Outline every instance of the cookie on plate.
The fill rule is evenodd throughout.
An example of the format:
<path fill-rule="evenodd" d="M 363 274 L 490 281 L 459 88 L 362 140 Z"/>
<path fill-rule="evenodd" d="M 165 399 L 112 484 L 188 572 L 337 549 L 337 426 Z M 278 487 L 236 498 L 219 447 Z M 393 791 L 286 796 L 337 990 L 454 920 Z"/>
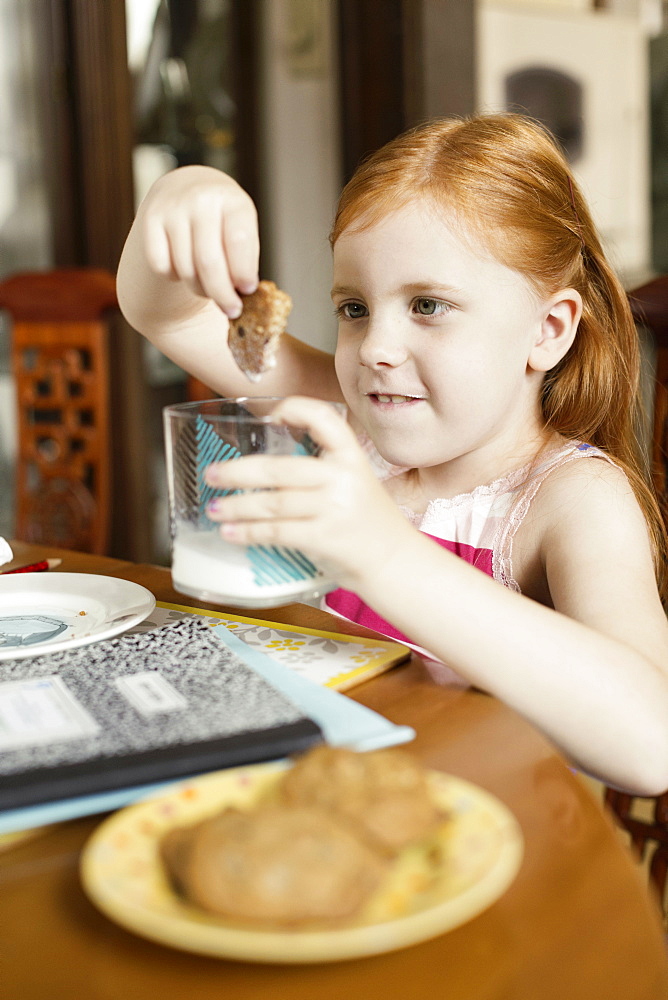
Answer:
<path fill-rule="evenodd" d="M 378 885 L 385 869 L 384 861 L 334 817 L 321 810 L 304 806 L 291 808 L 280 804 L 268 804 L 247 812 L 231 808 L 164 841 L 162 855 L 175 886 L 194 904 L 211 913 L 239 919 L 292 923 L 324 918 L 335 919 L 351 916 Z"/>
<path fill-rule="evenodd" d="M 303 755 L 287 773 L 280 787 L 281 799 L 292 806 L 306 806 L 323 809 L 348 822 L 361 838 L 380 853 L 391 855 L 428 836 L 442 823 L 444 818 L 432 799 L 425 770 L 409 753 L 398 748 L 381 749 L 371 753 L 359 753 L 346 748 L 320 745 Z"/>

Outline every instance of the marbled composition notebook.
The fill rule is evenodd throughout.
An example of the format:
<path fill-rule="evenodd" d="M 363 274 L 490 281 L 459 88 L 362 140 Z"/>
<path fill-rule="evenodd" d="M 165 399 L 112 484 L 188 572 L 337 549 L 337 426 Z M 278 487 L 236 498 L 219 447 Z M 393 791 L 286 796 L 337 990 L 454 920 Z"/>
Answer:
<path fill-rule="evenodd" d="M 283 757 L 322 739 L 321 729 L 294 702 L 249 665 L 234 647 L 221 641 L 201 619 L 188 618 L 153 631 L 132 634 L 68 651 L 5 662 L 0 673 L 0 811 L 130 786 L 162 781 L 215 769 Z"/>

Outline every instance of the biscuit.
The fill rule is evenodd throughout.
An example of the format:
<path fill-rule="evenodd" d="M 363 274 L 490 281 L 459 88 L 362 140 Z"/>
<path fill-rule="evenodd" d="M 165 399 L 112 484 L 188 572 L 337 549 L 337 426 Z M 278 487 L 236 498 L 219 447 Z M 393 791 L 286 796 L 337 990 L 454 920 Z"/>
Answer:
<path fill-rule="evenodd" d="M 344 748 L 317 746 L 298 759 L 248 810 L 228 808 L 188 827 L 172 828 L 162 840 L 160 855 L 173 887 L 191 904 L 222 918 L 289 926 L 311 921 L 344 921 L 355 915 L 381 891 L 404 849 L 420 845 L 430 852 L 427 864 L 437 863 L 430 839 L 448 818 L 432 800 L 427 773 L 410 754 L 395 748 L 361 754 Z"/>
<path fill-rule="evenodd" d="M 229 324 L 228 344 L 233 357 L 240 370 L 253 382 L 258 381 L 265 372 L 275 366 L 279 340 L 286 328 L 287 319 L 292 307 L 292 301 L 289 295 L 278 288 L 273 281 L 262 280 L 254 293 L 242 297 L 243 310 L 240 316 Z"/>
<path fill-rule="evenodd" d="M 190 901 L 210 913 L 244 920 L 292 923 L 321 919 L 340 919 L 354 914 L 379 883 L 385 869 L 384 861 L 334 818 L 322 810 L 306 807 L 291 808 L 283 805 L 264 805 L 250 812 L 229 809 L 194 828 L 192 839 L 185 857 L 181 856 L 181 885 Z"/>
<path fill-rule="evenodd" d="M 287 773 L 280 789 L 281 799 L 292 806 L 308 805 L 326 810 L 346 822 L 375 850 L 387 855 L 395 854 L 403 848 L 428 836 L 445 819 L 432 800 L 425 770 L 408 752 L 393 748 L 367 753 L 358 753 L 344 748 L 321 745 L 299 759 Z"/>
<path fill-rule="evenodd" d="M 173 828 L 165 835 L 160 844 L 160 856 L 163 863 L 177 892 L 187 896 L 188 874 L 193 845 L 198 831 L 204 821 L 192 826 L 178 827 Z"/>

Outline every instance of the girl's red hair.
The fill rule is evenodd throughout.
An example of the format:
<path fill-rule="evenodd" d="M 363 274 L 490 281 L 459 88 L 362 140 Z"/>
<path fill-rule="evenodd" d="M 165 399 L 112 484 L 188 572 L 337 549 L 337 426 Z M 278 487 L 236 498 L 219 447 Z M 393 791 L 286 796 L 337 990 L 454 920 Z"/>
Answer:
<path fill-rule="evenodd" d="M 332 247 L 344 231 L 365 229 L 416 197 L 430 197 L 503 264 L 522 274 L 540 295 L 547 297 L 562 288 L 573 287 L 583 296 L 583 314 L 573 346 L 559 364 L 546 375 L 541 398 L 545 425 L 569 438 L 580 438 L 605 450 L 625 471 L 648 522 L 662 594 L 668 595 L 666 527 L 649 476 L 646 449 L 641 443 L 640 353 L 638 336 L 624 289 L 607 260 L 586 203 L 556 142 L 540 124 L 517 114 L 489 114 L 466 119 L 445 119 L 425 123 L 394 139 L 363 162 L 343 191 L 330 237 Z"/>

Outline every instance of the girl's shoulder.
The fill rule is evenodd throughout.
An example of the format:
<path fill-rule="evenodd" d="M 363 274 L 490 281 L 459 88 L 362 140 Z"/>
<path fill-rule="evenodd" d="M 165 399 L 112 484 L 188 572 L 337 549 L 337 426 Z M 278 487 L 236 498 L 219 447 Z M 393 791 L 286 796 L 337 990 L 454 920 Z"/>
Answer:
<path fill-rule="evenodd" d="M 620 530 L 624 524 L 633 524 L 645 531 L 645 519 L 630 482 L 622 467 L 610 456 L 599 448 L 579 442 L 570 442 L 553 461 L 548 473 L 543 477 L 532 504 L 534 519 L 549 531 L 565 530 L 570 532 L 588 530 L 598 533 L 614 523 Z"/>
<path fill-rule="evenodd" d="M 541 492 L 545 498 L 551 495 L 562 500 L 574 492 L 577 500 L 578 491 L 587 488 L 605 493 L 611 489 L 633 495 L 633 491 L 625 472 L 615 459 L 596 446 L 576 440 L 569 441 L 537 463 L 535 474 L 541 481 Z"/>
<path fill-rule="evenodd" d="M 654 579 L 647 522 L 624 470 L 603 452 L 596 449 L 576 450 L 568 452 L 568 460 L 558 462 L 542 480 L 516 534 L 513 549 L 513 575 L 523 593 L 577 617 L 577 607 L 593 598 L 592 594 L 614 585 L 625 572 L 630 579 L 649 581 Z"/>

